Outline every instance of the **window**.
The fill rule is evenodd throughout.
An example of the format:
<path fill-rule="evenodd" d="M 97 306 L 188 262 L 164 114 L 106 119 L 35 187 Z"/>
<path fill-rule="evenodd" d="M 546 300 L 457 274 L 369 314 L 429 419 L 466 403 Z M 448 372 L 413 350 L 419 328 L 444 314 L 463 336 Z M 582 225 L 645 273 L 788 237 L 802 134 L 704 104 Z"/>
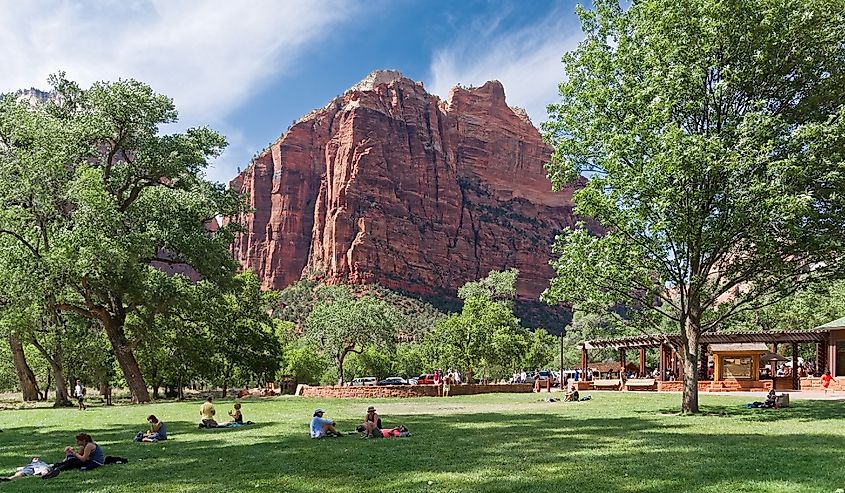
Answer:
<path fill-rule="evenodd" d="M 751 357 L 723 357 L 721 366 L 720 379 L 752 379 L 752 369 L 753 361 Z"/>

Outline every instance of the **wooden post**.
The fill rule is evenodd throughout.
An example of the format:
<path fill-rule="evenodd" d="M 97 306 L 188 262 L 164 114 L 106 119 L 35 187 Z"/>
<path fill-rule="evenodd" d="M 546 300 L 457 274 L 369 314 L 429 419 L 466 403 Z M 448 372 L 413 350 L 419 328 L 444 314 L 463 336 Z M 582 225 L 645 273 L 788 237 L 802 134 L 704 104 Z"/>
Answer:
<path fill-rule="evenodd" d="M 822 374 L 825 366 L 826 344 L 820 342 L 816 344 L 816 358 L 815 367 L 814 376 Z"/>
<path fill-rule="evenodd" d="M 646 348 L 639 348 L 639 378 L 643 378 L 647 377 L 646 372 L 647 374 L 646 363 Z"/>
<path fill-rule="evenodd" d="M 799 390 L 798 365 L 798 343 L 793 341 L 792 346 L 792 369 L 791 373 L 792 377 L 792 390 Z"/>
<path fill-rule="evenodd" d="M 620 348 L 619 350 L 620 374 L 620 378 L 622 372 L 625 372 L 625 366 L 627 362 L 626 354 L 626 350 L 624 348 Z"/>
<path fill-rule="evenodd" d="M 677 369 L 676 374 L 676 381 L 684 381 L 684 367 L 682 359 L 682 353 L 675 352 L 675 360 L 674 364 L 675 364 Z"/>
<path fill-rule="evenodd" d="M 581 365 L 581 380 L 586 380 L 587 371 L 588 363 L 588 353 L 586 347 L 582 346 Z"/>
<path fill-rule="evenodd" d="M 706 380 L 708 375 L 708 363 L 707 344 L 700 344 L 700 350 L 699 358 L 700 362 L 699 367 L 699 378 L 702 380 Z"/>
<path fill-rule="evenodd" d="M 562 328 L 560 338 L 560 370 L 559 385 L 561 390 L 565 389 L 566 381 L 565 383 L 564 362 L 564 341 L 565 329 Z"/>
<path fill-rule="evenodd" d="M 662 342 L 659 347 L 658 370 L 658 380 L 662 381 L 665 380 L 665 355 L 666 353 L 665 346 Z"/>
<path fill-rule="evenodd" d="M 676 366 L 677 361 L 676 352 L 674 348 L 672 348 L 669 357 L 669 364 L 671 373 L 675 380 L 678 380 L 677 364 Z"/>

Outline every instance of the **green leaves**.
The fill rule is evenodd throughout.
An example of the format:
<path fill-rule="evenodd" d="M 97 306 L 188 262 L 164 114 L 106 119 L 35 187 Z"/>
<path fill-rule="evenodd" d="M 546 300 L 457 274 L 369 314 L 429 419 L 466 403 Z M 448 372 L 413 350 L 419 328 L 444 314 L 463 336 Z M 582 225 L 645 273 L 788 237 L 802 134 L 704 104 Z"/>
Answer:
<path fill-rule="evenodd" d="M 659 318 L 677 323 L 694 356 L 696 338 L 702 331 L 716 329 L 732 316 L 761 306 L 815 281 L 845 277 L 845 159 L 843 155 L 845 102 L 845 0 L 746 0 L 729 2 L 649 0 L 636 2 L 624 12 L 614 0 L 597 0 L 593 11 L 580 11 L 586 37 L 576 50 L 563 57 L 567 78 L 560 86 L 561 101 L 549 107 L 550 120 L 544 125 L 545 137 L 556 149 L 547 168 L 556 188 L 586 172 L 590 183 L 575 195 L 576 212 L 600 223 L 608 232 L 601 238 L 590 238 L 584 230 L 560 235 L 554 248 L 561 257 L 553 262 L 557 276 L 543 297 L 551 303 L 568 302 L 599 311 L 614 303 L 634 308 L 644 325 L 660 328 Z"/>
<path fill-rule="evenodd" d="M 587 187 L 575 195 L 577 213 L 595 219 L 609 230 L 605 237 L 593 240 L 584 233 L 563 234 L 557 241 L 557 279 L 544 297 L 550 301 L 589 302 L 597 306 L 626 300 L 663 311 L 681 321 L 689 308 L 690 292 L 705 293 L 701 306 L 714 307 L 718 298 L 741 284 L 750 289 L 741 299 L 750 301 L 758 294 L 786 291 L 797 282 L 842 275 L 844 207 L 839 191 L 845 187 L 842 111 L 845 70 L 845 23 L 843 2 L 804 2 L 782 1 L 712 3 L 703 1 L 681 4 L 658 0 L 637 3 L 625 12 L 614 2 L 597 1 L 595 10 L 581 13 L 587 39 L 564 59 L 568 79 L 561 84 L 561 103 L 550 106 L 550 119 L 543 130 L 556 149 L 548 172 L 558 188 L 582 172 L 594 173 Z M 709 329 L 720 320 L 713 316 Z"/>

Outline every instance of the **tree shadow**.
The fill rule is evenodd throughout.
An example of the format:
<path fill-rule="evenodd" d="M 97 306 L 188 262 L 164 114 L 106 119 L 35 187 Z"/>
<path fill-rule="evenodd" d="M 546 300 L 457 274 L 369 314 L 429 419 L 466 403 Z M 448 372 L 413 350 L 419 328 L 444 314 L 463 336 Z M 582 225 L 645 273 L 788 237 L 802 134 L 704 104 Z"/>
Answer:
<path fill-rule="evenodd" d="M 707 416 L 720 416 L 752 422 L 774 422 L 790 420 L 801 422 L 819 422 L 833 420 L 842 420 L 842 401 L 830 401 L 795 400 L 790 402 L 789 406 L 778 409 L 768 408 L 747 408 L 743 402 L 735 405 L 713 404 L 704 405 L 700 407 L 700 415 Z M 664 408 L 659 410 L 657 414 L 682 416 L 677 412 L 677 408 Z M 685 416 L 694 420 L 696 415 Z M 652 414 L 646 411 L 641 414 Z"/>

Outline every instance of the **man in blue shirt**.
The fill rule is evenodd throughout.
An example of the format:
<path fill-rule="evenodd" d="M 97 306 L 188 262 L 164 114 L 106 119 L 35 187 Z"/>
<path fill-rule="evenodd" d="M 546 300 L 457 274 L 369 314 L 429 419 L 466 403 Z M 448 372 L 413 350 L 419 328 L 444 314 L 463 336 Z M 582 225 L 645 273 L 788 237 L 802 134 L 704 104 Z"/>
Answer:
<path fill-rule="evenodd" d="M 314 412 L 310 427 L 311 438 L 320 438 L 324 436 L 330 436 L 341 437 L 340 433 L 336 431 L 334 421 L 323 418 L 324 411 L 318 407 Z"/>

